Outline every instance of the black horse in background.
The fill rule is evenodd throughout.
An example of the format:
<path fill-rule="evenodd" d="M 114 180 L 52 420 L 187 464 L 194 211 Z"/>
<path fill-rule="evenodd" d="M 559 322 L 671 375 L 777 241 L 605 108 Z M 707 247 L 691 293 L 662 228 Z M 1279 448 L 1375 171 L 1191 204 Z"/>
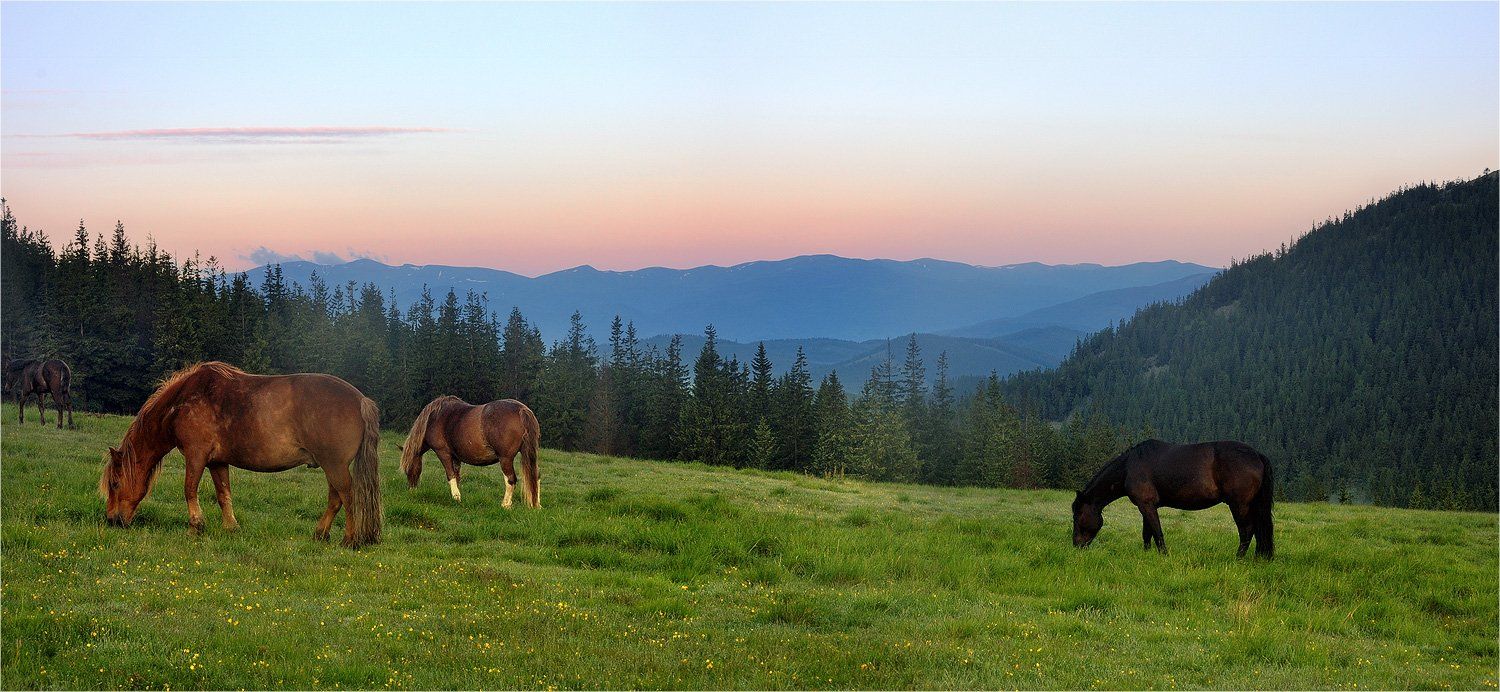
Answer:
<path fill-rule="evenodd" d="M 1161 553 L 1167 551 L 1157 511 L 1158 507 L 1200 511 L 1223 502 L 1229 506 L 1240 533 L 1238 555 L 1243 558 L 1253 537 L 1256 542 L 1256 556 L 1271 559 L 1274 553 L 1272 514 L 1273 502 L 1272 466 L 1266 457 L 1244 443 L 1227 441 L 1177 445 L 1151 439 L 1132 447 L 1103 466 L 1073 501 L 1075 547 L 1085 547 L 1094 539 L 1102 525 L 1102 509 L 1114 500 L 1128 496 L 1142 514 L 1144 547 L 1149 550 L 1153 539 Z"/>
<path fill-rule="evenodd" d="M 71 371 L 64 362 L 54 359 L 41 360 L 5 358 L 0 368 L 3 373 L 3 388 L 13 395 L 18 406 L 18 421 L 24 425 L 25 403 L 32 394 L 36 394 L 41 422 L 45 426 L 45 403 L 44 394 L 50 394 L 57 408 L 59 429 L 63 428 L 63 415 L 66 410 L 68 428 L 74 428 L 71 394 Z"/>

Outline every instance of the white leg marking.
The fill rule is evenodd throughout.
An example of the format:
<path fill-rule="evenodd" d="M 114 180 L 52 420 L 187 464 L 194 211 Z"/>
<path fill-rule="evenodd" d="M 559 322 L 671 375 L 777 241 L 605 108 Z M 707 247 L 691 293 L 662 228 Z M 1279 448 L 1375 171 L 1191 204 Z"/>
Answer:
<path fill-rule="evenodd" d="M 451 494 L 455 501 L 461 501 L 461 494 L 459 489 L 458 480 L 449 478 L 449 483 Z"/>
<path fill-rule="evenodd" d="M 506 483 L 504 498 L 502 502 L 502 507 L 509 510 L 513 504 L 512 496 L 514 487 L 514 483 Z"/>

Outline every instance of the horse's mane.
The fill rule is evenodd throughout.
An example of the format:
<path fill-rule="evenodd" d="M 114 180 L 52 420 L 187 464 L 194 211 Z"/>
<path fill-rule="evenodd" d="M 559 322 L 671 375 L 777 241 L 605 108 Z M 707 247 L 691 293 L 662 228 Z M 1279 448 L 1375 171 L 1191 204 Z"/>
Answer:
<path fill-rule="evenodd" d="M 1113 458 L 1098 470 L 1084 485 L 1085 491 L 1093 487 L 1104 477 L 1118 470 L 1124 463 L 1126 455 L 1122 453 Z"/>
<path fill-rule="evenodd" d="M 163 415 L 162 408 L 176 401 L 190 378 L 200 372 L 229 377 L 247 374 L 237 367 L 219 361 L 197 362 L 166 376 L 142 406 L 126 433 L 127 439 L 136 433 L 152 432 L 160 423 Z"/>
<path fill-rule="evenodd" d="M 415 473 L 420 474 L 421 458 L 423 451 L 423 443 L 431 416 L 439 412 L 445 407 L 454 403 L 468 405 L 462 399 L 453 395 L 444 395 L 436 398 L 424 407 L 413 421 L 413 425 L 402 447 L 402 454 L 400 466 L 403 472 L 412 473 L 412 469 L 416 469 Z"/>
<path fill-rule="evenodd" d="M 1149 447 L 1154 448 L 1169 444 L 1153 438 L 1134 445 L 1112 459 L 1097 471 L 1084 486 L 1082 492 L 1086 493 L 1108 476 L 1120 472 L 1128 461 L 1138 457 Z"/>

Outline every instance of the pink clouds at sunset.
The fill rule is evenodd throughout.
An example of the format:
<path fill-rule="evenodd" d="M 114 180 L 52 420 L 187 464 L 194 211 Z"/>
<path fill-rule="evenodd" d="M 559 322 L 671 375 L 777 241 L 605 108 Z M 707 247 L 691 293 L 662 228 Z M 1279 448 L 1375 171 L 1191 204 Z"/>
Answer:
<path fill-rule="evenodd" d="M 43 137 L 94 140 L 186 140 L 208 142 L 250 141 L 259 140 L 341 139 L 375 137 L 421 133 L 438 133 L 452 131 L 447 128 L 370 126 L 338 127 L 315 126 L 311 127 L 223 127 L 167 128 L 102 132 L 80 132 L 49 135 L 13 135 L 18 138 Z"/>

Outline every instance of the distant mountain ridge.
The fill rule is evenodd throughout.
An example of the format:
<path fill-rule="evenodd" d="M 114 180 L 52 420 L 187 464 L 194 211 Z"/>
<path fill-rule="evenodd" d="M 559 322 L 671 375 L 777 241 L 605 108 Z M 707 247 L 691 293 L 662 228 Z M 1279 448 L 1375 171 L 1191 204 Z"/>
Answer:
<path fill-rule="evenodd" d="M 286 279 L 307 286 L 314 272 L 331 286 L 369 282 L 392 292 L 403 307 L 418 299 L 424 286 L 439 297 L 450 288 L 462 294 L 470 289 L 488 295 L 490 308 L 502 315 L 514 306 L 539 327 L 548 341 L 561 336 L 573 311 L 580 311 L 596 333 L 616 314 L 635 323 L 639 334 L 699 333 L 706 324 L 714 324 L 724 340 L 829 338 L 856 341 L 959 329 L 997 319 L 1012 318 L 1105 291 L 1155 286 L 1214 272 L 1215 268 L 1169 260 L 1113 266 L 1093 264 L 1051 265 L 1032 263 L 987 267 L 930 259 L 908 261 L 851 259 L 829 255 L 810 255 L 781 260 L 679 269 L 655 267 L 631 271 L 601 271 L 585 265 L 532 278 L 499 269 L 442 266 L 390 265 L 365 259 L 329 266 L 299 260 L 280 265 Z M 1008 331 L 1058 325 L 1038 322 Z M 249 271 L 258 280 L 265 266 Z M 1118 317 L 1128 316 L 1138 304 Z"/>
<path fill-rule="evenodd" d="M 1206 272 L 1148 286 L 1137 286 L 1103 291 L 1062 303 L 1046 307 L 1015 317 L 1001 317 L 965 327 L 941 332 L 946 335 L 991 338 L 1012 334 L 1022 330 L 1052 327 L 1061 327 L 1082 334 L 1092 333 L 1128 318 L 1138 309 L 1155 303 L 1172 301 L 1187 296 L 1212 279 L 1218 272 Z"/>

